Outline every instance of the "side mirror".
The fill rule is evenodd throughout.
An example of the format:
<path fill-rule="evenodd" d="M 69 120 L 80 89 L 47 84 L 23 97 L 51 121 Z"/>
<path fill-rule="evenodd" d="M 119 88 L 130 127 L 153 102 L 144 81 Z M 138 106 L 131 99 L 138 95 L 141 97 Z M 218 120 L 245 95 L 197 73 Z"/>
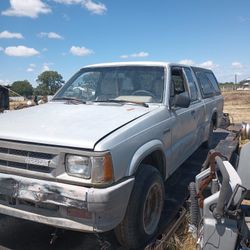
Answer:
<path fill-rule="evenodd" d="M 174 99 L 173 104 L 175 107 L 188 108 L 190 104 L 191 101 L 189 95 L 186 93 L 180 93 L 182 94 L 175 95 Z"/>

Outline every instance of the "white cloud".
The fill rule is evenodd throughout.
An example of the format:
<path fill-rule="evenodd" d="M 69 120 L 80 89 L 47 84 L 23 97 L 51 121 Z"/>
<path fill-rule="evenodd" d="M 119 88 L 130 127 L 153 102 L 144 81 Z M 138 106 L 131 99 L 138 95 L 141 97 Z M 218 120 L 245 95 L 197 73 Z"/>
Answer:
<path fill-rule="evenodd" d="M 43 67 L 42 71 L 49 71 L 50 69 L 48 64 L 44 64 Z"/>
<path fill-rule="evenodd" d="M 4 30 L 6 31 L 0 32 L 0 39 L 12 39 L 10 38 L 22 39 L 24 38 L 22 34 L 20 33 L 14 33 Z"/>
<path fill-rule="evenodd" d="M 84 0 L 53 0 L 58 3 L 70 5 L 71 4 L 78 4 L 82 2 Z"/>
<path fill-rule="evenodd" d="M 234 69 L 239 69 L 243 68 L 243 65 L 239 62 L 234 62 L 233 61 L 232 66 Z"/>
<path fill-rule="evenodd" d="M 42 38 L 45 37 L 51 39 L 62 39 L 64 38 L 60 35 L 54 32 L 47 32 L 49 33 L 45 32 L 41 32 L 37 35 Z"/>
<path fill-rule="evenodd" d="M 196 66 L 204 67 L 202 68 L 214 69 L 218 67 L 220 65 L 215 64 L 212 60 L 207 60 L 209 61 L 206 61 Z"/>
<path fill-rule="evenodd" d="M 37 18 L 39 14 L 47 14 L 51 12 L 51 10 L 48 5 L 44 3 L 40 0 L 24 0 L 26 1 L 20 0 L 10 0 L 10 8 L 4 11 L 2 11 L 2 15 L 11 16 L 17 16 L 22 17 L 22 16 L 34 18 Z"/>
<path fill-rule="evenodd" d="M 98 2 L 98 3 L 93 2 L 95 1 L 89 0 L 83 0 L 82 2 L 82 6 L 92 13 L 95 14 L 104 14 L 107 10 L 106 6 L 102 3 Z"/>
<path fill-rule="evenodd" d="M 103 14 L 107 11 L 107 7 L 102 3 L 98 2 L 94 2 L 93 0 L 54 0 L 54 2 L 70 5 L 75 4 L 81 4 L 82 6 L 83 7 L 93 14 L 97 14 L 99 15 Z"/>
<path fill-rule="evenodd" d="M 5 80 L 0 79 L 0 85 L 9 85 L 11 83 L 10 80 L 7 79 Z"/>
<path fill-rule="evenodd" d="M 129 55 L 121 55 L 120 58 L 125 59 L 129 58 Z"/>
<path fill-rule="evenodd" d="M 196 63 L 192 60 L 188 59 L 185 59 L 181 60 L 177 63 L 188 65 L 193 65 Z"/>
<path fill-rule="evenodd" d="M 43 63 L 42 72 L 47 71 L 51 70 L 50 69 L 50 66 L 53 65 L 54 65 L 54 63 L 48 62 L 47 63 Z"/>
<path fill-rule="evenodd" d="M 34 70 L 34 68 L 29 67 L 29 69 L 28 67 L 26 71 L 29 72 L 33 72 Z"/>
<path fill-rule="evenodd" d="M 70 53 L 77 56 L 86 56 L 94 53 L 93 51 L 84 47 L 82 47 L 72 46 L 70 49 Z"/>
<path fill-rule="evenodd" d="M 25 57 L 38 55 L 39 53 L 36 49 L 32 48 L 30 48 L 23 46 L 11 46 L 9 47 L 8 47 L 4 49 L 4 53 L 9 56 L 12 56 Z"/>
<path fill-rule="evenodd" d="M 29 65 L 29 66 L 26 71 L 29 72 L 33 72 L 35 70 L 36 66 L 36 64 L 32 63 L 30 64 Z"/>
<path fill-rule="evenodd" d="M 47 48 L 43 48 L 42 50 L 43 52 L 47 52 L 49 50 Z"/>
<path fill-rule="evenodd" d="M 134 58 L 143 57 L 148 57 L 149 55 L 149 53 L 147 52 L 138 52 L 140 53 L 135 53 L 130 56 Z"/>
<path fill-rule="evenodd" d="M 190 59 L 182 59 L 184 60 L 180 60 L 178 63 L 182 64 L 186 64 L 187 65 L 201 67 L 209 69 L 213 69 L 213 70 L 218 68 L 219 66 L 220 65 L 216 64 L 211 60 L 204 61 L 203 63 L 197 63 L 194 61 Z"/>
<path fill-rule="evenodd" d="M 132 58 L 139 58 L 148 57 L 149 55 L 149 53 L 147 52 L 138 52 L 140 53 L 135 53 L 128 55 L 123 55 L 119 57 L 123 59 Z"/>

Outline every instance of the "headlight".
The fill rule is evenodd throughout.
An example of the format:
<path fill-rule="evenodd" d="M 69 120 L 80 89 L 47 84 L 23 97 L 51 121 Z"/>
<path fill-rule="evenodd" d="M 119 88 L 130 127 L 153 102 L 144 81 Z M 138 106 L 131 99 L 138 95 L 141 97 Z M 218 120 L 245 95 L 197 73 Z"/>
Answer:
<path fill-rule="evenodd" d="M 71 175 L 81 177 L 87 179 L 91 178 L 91 161 L 89 157 L 73 155 L 67 155 L 66 158 L 66 169 L 69 175 Z"/>
<path fill-rule="evenodd" d="M 85 178 L 83 179 L 90 179 L 91 177 L 91 183 L 96 184 L 105 184 L 113 182 L 113 168 L 111 156 L 109 153 L 104 154 L 106 155 L 100 156 L 91 156 L 93 157 L 82 156 L 72 155 L 68 154 L 66 157 L 66 170 L 68 174 L 73 176 Z"/>

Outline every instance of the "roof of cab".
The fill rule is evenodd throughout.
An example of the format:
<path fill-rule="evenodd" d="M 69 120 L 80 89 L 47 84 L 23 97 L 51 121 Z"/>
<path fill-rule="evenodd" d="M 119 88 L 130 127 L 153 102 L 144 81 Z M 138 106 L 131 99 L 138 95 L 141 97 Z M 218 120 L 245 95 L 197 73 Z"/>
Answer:
<path fill-rule="evenodd" d="M 147 61 L 143 61 L 141 62 L 138 61 L 134 62 L 119 62 L 105 63 L 89 65 L 88 65 L 83 68 L 90 67 L 111 67 L 128 66 L 153 66 L 166 67 L 170 65 L 170 63 L 166 62 L 157 62 Z"/>

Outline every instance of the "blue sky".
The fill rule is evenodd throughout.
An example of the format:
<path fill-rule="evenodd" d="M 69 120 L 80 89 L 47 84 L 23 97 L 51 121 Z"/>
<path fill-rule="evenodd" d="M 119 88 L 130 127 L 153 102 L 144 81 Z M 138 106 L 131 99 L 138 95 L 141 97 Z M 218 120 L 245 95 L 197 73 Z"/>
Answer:
<path fill-rule="evenodd" d="M 239 80 L 250 77 L 250 0 L 244 0 L 153 0 L 39 0 L 0 0 L 0 84 L 27 79 L 36 87 L 36 77 L 45 70 L 57 70 L 66 81 L 79 69 L 87 64 L 120 61 L 142 61 L 146 60 L 155 61 L 181 62 L 212 68 L 220 82 L 233 81 L 236 73 Z"/>

